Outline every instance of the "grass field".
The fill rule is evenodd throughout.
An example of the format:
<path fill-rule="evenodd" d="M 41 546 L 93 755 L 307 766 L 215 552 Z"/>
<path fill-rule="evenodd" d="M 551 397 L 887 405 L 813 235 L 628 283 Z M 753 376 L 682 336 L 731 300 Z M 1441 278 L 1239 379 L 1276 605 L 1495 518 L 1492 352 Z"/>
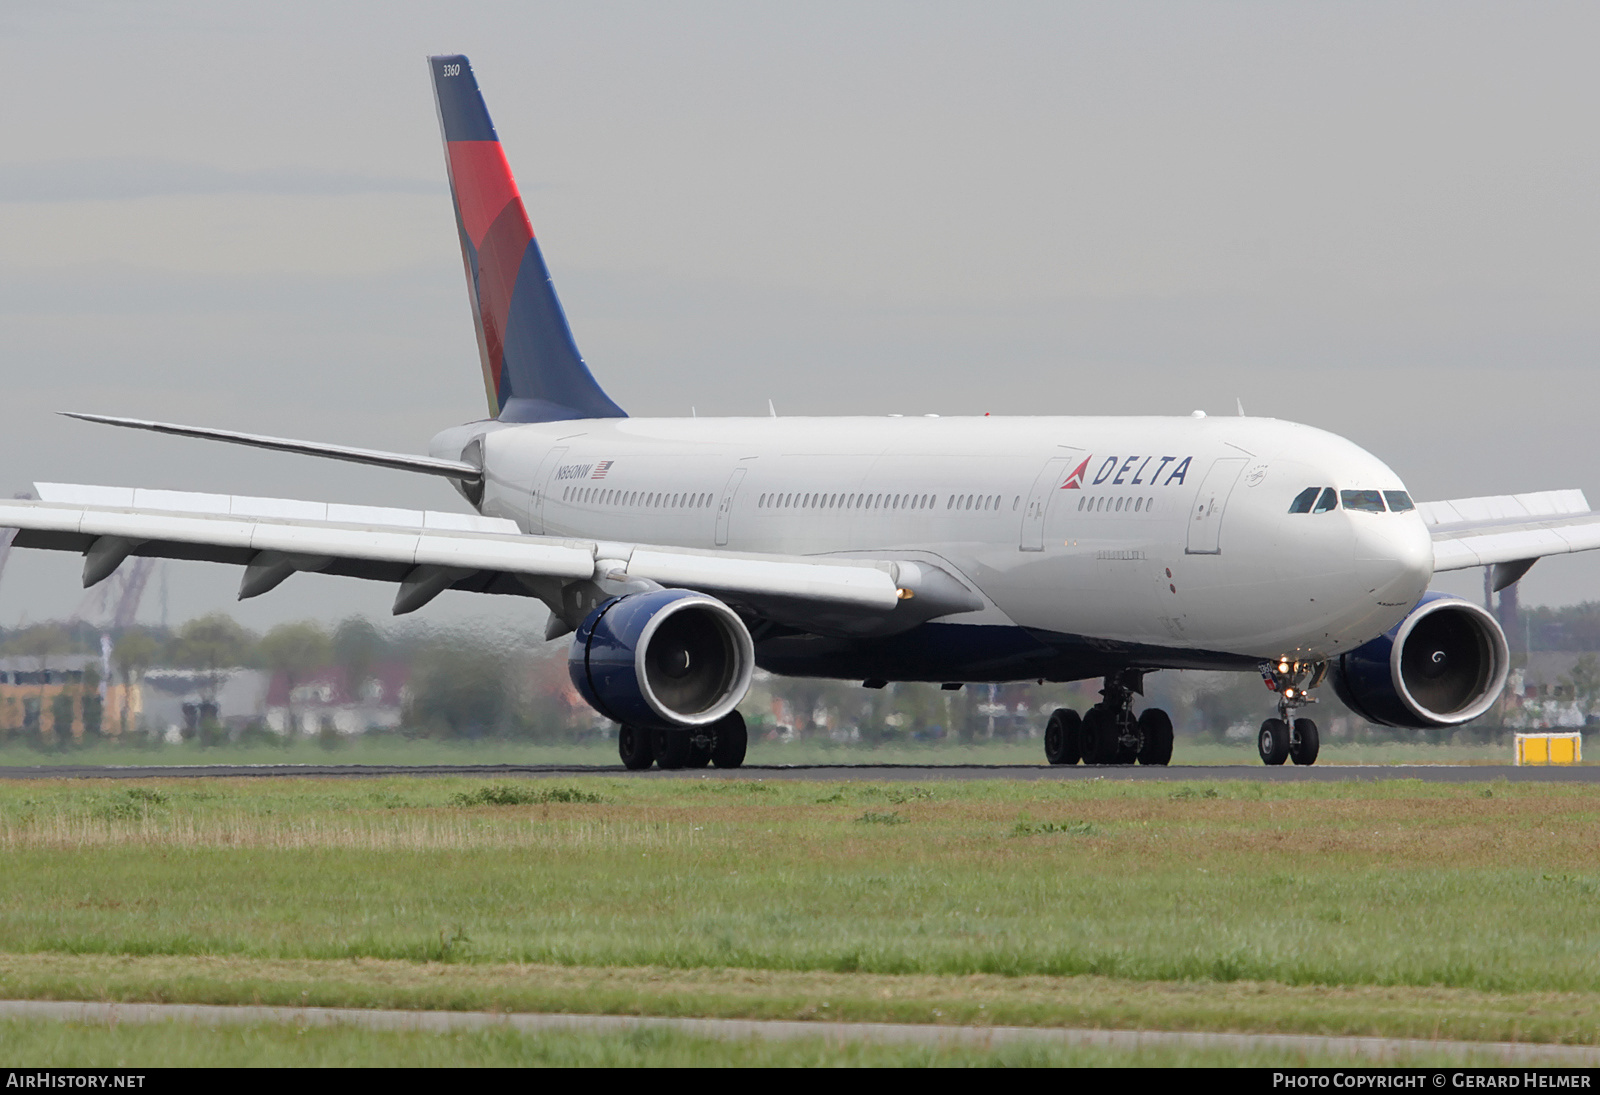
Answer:
<path fill-rule="evenodd" d="M 532 764 L 619 765 L 614 742 L 539 744 L 515 741 L 455 742 L 368 735 L 340 742 L 337 748 L 327 749 L 312 738 L 281 745 L 269 743 L 204 747 L 190 743 L 141 748 L 104 743 L 58 752 L 43 752 L 15 742 L 0 745 L 0 766 L 34 767 L 61 764 L 157 765 L 260 764 Z M 838 744 L 827 740 L 803 739 L 788 743 L 752 740 L 747 763 L 754 765 L 811 764 L 1045 764 L 1042 740 L 984 742 L 966 746 L 954 742 L 886 744 L 878 747 Z M 1435 745 L 1401 742 L 1376 744 L 1324 743 L 1319 764 L 1507 764 L 1513 760 L 1510 744 Z M 1183 765 L 1260 765 L 1253 741 L 1221 744 L 1179 738 L 1172 763 Z"/>
<path fill-rule="evenodd" d="M 1367 783 L 1311 784 L 980 781 L 922 786 L 719 780 L 589 778 L 517 782 L 456 779 L 135 781 L 31 781 L 0 784 L 0 997 L 266 1003 L 1359 1034 L 1600 1044 L 1600 796 L 1582 785 Z M 207 1038 L 170 1031 L 135 1035 L 21 1023 L 6 1044 L 30 1047 L 24 1064 L 60 1061 L 57 1048 L 199 1062 L 270 1059 L 285 1036 L 265 1030 Z M 506 1039 L 494 1062 L 606 1060 L 664 1063 L 698 1055 L 694 1039 L 555 1041 Z M 829 1061 L 915 1063 L 923 1051 L 830 1049 L 733 1046 L 711 1056 L 730 1063 L 825 1050 Z M 366 1060 L 375 1035 L 330 1032 L 314 1038 L 316 1060 Z M 449 1063 L 486 1050 L 466 1036 L 416 1037 L 418 1059 Z"/>
<path fill-rule="evenodd" d="M 891 1046 L 838 1043 L 822 1038 L 789 1042 L 726 1041 L 655 1029 L 614 1036 L 574 1034 L 520 1034 L 508 1031 L 438 1034 L 375 1032 L 270 1025 L 218 1028 L 181 1024 L 124 1025 L 113 1028 L 49 1022 L 0 1022 L 0 1042 L 14 1059 L 26 1059 L 32 1067 L 141 1067 L 155 1061 L 181 1061 L 189 1066 L 232 1067 L 737 1067 L 1082 1067 L 1331 1066 L 1347 1063 L 1343 1057 L 1322 1052 L 1226 1051 L 1155 1047 L 1131 1051 L 1015 1045 L 990 1048 Z M 1385 1065 L 1421 1067 L 1467 1064 L 1494 1066 L 1500 1062 L 1494 1055 L 1423 1050 L 1396 1053 L 1383 1059 Z"/>

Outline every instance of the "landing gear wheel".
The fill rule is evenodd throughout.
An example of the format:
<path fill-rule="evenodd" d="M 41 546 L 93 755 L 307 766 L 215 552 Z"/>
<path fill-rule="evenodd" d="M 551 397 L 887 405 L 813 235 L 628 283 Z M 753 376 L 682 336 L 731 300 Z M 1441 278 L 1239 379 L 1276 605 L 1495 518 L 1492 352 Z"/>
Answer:
<path fill-rule="evenodd" d="M 1119 748 L 1117 721 L 1115 715 L 1105 707 L 1096 704 L 1084 715 L 1081 728 L 1082 755 L 1085 765 L 1103 765 L 1117 763 Z"/>
<path fill-rule="evenodd" d="M 1062 708 L 1054 711 L 1049 717 L 1045 731 L 1045 751 L 1048 762 L 1053 765 L 1077 765 L 1083 754 L 1082 732 L 1083 720 L 1075 710 Z"/>
<path fill-rule="evenodd" d="M 1148 708 L 1138 717 L 1138 724 L 1143 737 L 1143 745 L 1136 758 L 1141 765 L 1165 766 L 1169 764 L 1173 748 L 1173 728 L 1171 718 L 1163 709 Z"/>
<path fill-rule="evenodd" d="M 737 768 L 743 765 L 747 749 L 748 735 L 745 720 L 738 711 L 733 711 L 713 725 L 714 743 L 711 752 L 711 761 L 718 768 Z"/>
<path fill-rule="evenodd" d="M 629 770 L 642 770 L 650 767 L 655 758 L 650 732 L 634 726 L 621 725 L 618 732 L 618 751 L 623 764 Z"/>
<path fill-rule="evenodd" d="M 655 729 L 651 734 L 652 746 L 657 764 L 661 769 L 670 770 L 683 769 L 688 762 L 692 746 L 688 732 L 680 730 Z"/>
<path fill-rule="evenodd" d="M 1320 746 L 1318 727 L 1314 721 L 1307 719 L 1296 719 L 1293 724 L 1293 731 L 1289 747 L 1289 755 L 1295 765 L 1312 765 L 1316 761 Z"/>
<path fill-rule="evenodd" d="M 1272 766 L 1282 766 L 1289 755 L 1290 729 L 1284 719 L 1270 718 L 1263 722 L 1258 735 L 1258 751 L 1263 763 Z"/>
<path fill-rule="evenodd" d="M 711 764 L 713 743 L 709 736 L 703 732 L 698 733 L 692 732 L 688 734 L 690 746 L 684 767 L 692 769 L 703 768 Z"/>
<path fill-rule="evenodd" d="M 1119 765 L 1134 765 L 1142 749 L 1142 740 L 1139 736 L 1136 721 L 1128 711 L 1117 722 L 1117 742 L 1115 763 Z M 1136 740 L 1129 740 L 1130 736 Z"/>

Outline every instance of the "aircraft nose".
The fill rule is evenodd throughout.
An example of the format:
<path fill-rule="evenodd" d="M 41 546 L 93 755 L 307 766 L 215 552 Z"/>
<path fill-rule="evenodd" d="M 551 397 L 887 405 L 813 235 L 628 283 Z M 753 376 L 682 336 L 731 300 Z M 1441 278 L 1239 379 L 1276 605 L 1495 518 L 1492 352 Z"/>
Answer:
<path fill-rule="evenodd" d="M 1358 522 L 1356 555 L 1364 583 L 1378 601 L 1387 604 L 1413 604 L 1425 592 L 1433 574 L 1434 555 L 1432 541 L 1426 526 L 1415 513 L 1390 515 Z"/>

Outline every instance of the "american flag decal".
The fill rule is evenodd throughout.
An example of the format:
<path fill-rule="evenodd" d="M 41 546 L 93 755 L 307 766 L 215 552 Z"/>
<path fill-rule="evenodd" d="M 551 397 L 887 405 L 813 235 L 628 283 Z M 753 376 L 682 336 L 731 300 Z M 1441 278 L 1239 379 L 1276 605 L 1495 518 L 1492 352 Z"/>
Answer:
<path fill-rule="evenodd" d="M 598 480 L 604 478 L 615 461 L 609 460 L 598 462 L 591 476 L 591 480 Z"/>

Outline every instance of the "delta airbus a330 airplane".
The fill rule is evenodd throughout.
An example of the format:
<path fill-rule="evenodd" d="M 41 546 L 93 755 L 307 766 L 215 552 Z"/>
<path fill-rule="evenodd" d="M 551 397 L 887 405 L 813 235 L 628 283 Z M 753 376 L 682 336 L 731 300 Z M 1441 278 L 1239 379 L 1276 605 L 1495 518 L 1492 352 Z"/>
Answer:
<path fill-rule="evenodd" d="M 587 702 L 620 725 L 619 751 L 626 767 L 739 766 L 748 741 L 738 706 L 758 664 L 774 673 L 885 682 L 1103 681 L 1102 700 L 1084 713 L 1057 709 L 1044 728 L 1051 764 L 1168 764 L 1173 723 L 1161 709 L 1133 710 L 1145 673 L 1166 668 L 1260 672 L 1277 703 L 1258 736 L 1264 762 L 1311 764 L 1319 753 L 1316 723 L 1294 716 L 1324 681 L 1367 720 L 1413 729 L 1461 724 L 1488 710 L 1507 679 L 1507 643 L 1494 617 L 1473 603 L 1427 592 L 1434 572 L 1490 565 L 1496 589 L 1515 581 L 1541 556 L 1600 547 L 1600 520 L 1577 490 L 1418 504 L 1384 463 L 1343 438 L 1300 424 L 1242 417 L 877 417 L 631 418 L 603 392 L 578 352 L 467 58 L 429 59 L 491 417 L 440 432 L 425 457 L 87 414 L 78 418 L 445 477 L 478 511 L 473 515 L 116 487 L 38 484 L 39 501 L 0 501 L 0 525 L 19 528 L 16 546 L 82 552 L 86 587 L 107 578 L 130 554 L 241 565 L 240 598 L 260 596 L 302 570 L 397 583 L 395 613 L 414 612 L 446 588 L 538 598 L 550 611 L 549 639 L 571 632 L 570 677 Z"/>

